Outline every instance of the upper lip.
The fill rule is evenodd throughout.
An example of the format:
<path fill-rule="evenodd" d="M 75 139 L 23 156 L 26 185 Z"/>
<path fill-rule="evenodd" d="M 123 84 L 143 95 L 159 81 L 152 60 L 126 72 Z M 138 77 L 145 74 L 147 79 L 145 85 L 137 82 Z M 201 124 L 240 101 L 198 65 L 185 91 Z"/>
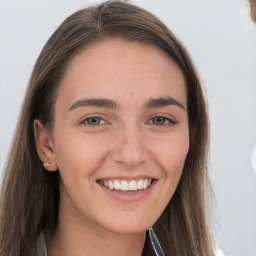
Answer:
<path fill-rule="evenodd" d="M 102 179 L 97 180 L 97 183 L 112 190 L 131 191 L 136 191 L 146 189 L 151 185 L 154 180 L 155 179 L 149 178 L 145 178 L 145 176 L 142 178 L 136 177 L 136 180 L 134 176 L 131 180 L 131 177 L 128 178 L 130 179 L 126 179 L 123 177 L 117 179 L 117 177 L 114 178 Z"/>
<path fill-rule="evenodd" d="M 154 180 L 158 179 L 152 176 L 146 175 L 138 175 L 136 176 L 112 176 L 102 177 L 96 180 L 99 180 L 97 181 L 102 180 L 124 180 L 129 181 L 134 180 L 136 181 L 142 179 L 150 179 Z"/>

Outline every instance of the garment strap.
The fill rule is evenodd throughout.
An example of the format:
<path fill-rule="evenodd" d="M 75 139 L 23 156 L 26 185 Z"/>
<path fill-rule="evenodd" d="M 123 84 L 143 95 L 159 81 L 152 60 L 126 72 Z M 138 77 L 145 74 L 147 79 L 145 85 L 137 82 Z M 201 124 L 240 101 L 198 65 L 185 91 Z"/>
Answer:
<path fill-rule="evenodd" d="M 156 256 L 165 256 L 165 255 L 161 246 L 154 232 L 152 226 L 149 230 L 149 234 L 151 243 L 156 254 Z"/>

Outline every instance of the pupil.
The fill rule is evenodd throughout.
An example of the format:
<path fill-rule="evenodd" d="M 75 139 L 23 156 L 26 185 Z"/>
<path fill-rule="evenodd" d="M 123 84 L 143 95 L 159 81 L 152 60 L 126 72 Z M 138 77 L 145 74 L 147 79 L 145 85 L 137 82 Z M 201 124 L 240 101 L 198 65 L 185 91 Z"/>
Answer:
<path fill-rule="evenodd" d="M 99 123 L 99 118 L 95 117 L 91 118 L 88 120 L 88 122 L 91 126 L 92 125 L 98 125 Z"/>
<path fill-rule="evenodd" d="M 165 118 L 161 117 L 157 117 L 153 119 L 153 123 L 157 125 L 163 125 L 165 122 Z"/>

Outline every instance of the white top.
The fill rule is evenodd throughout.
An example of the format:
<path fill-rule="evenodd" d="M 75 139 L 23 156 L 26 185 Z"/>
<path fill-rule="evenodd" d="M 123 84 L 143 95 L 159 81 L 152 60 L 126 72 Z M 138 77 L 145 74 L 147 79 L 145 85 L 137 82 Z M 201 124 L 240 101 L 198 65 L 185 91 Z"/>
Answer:
<path fill-rule="evenodd" d="M 45 240 L 43 232 L 39 235 L 37 242 L 37 244 L 38 256 L 47 256 L 47 253 Z"/>

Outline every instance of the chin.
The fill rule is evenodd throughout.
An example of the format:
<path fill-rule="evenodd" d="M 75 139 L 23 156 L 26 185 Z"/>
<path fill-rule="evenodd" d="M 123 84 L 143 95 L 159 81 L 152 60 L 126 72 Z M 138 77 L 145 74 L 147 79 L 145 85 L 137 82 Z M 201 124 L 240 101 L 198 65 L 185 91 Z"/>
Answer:
<path fill-rule="evenodd" d="M 149 229 L 155 223 L 156 219 L 134 216 L 119 216 L 119 217 L 115 219 L 116 220 L 111 219 L 103 224 L 105 228 L 106 229 L 112 231 L 112 232 L 124 235 L 134 234 L 138 234 L 143 233 Z"/>

